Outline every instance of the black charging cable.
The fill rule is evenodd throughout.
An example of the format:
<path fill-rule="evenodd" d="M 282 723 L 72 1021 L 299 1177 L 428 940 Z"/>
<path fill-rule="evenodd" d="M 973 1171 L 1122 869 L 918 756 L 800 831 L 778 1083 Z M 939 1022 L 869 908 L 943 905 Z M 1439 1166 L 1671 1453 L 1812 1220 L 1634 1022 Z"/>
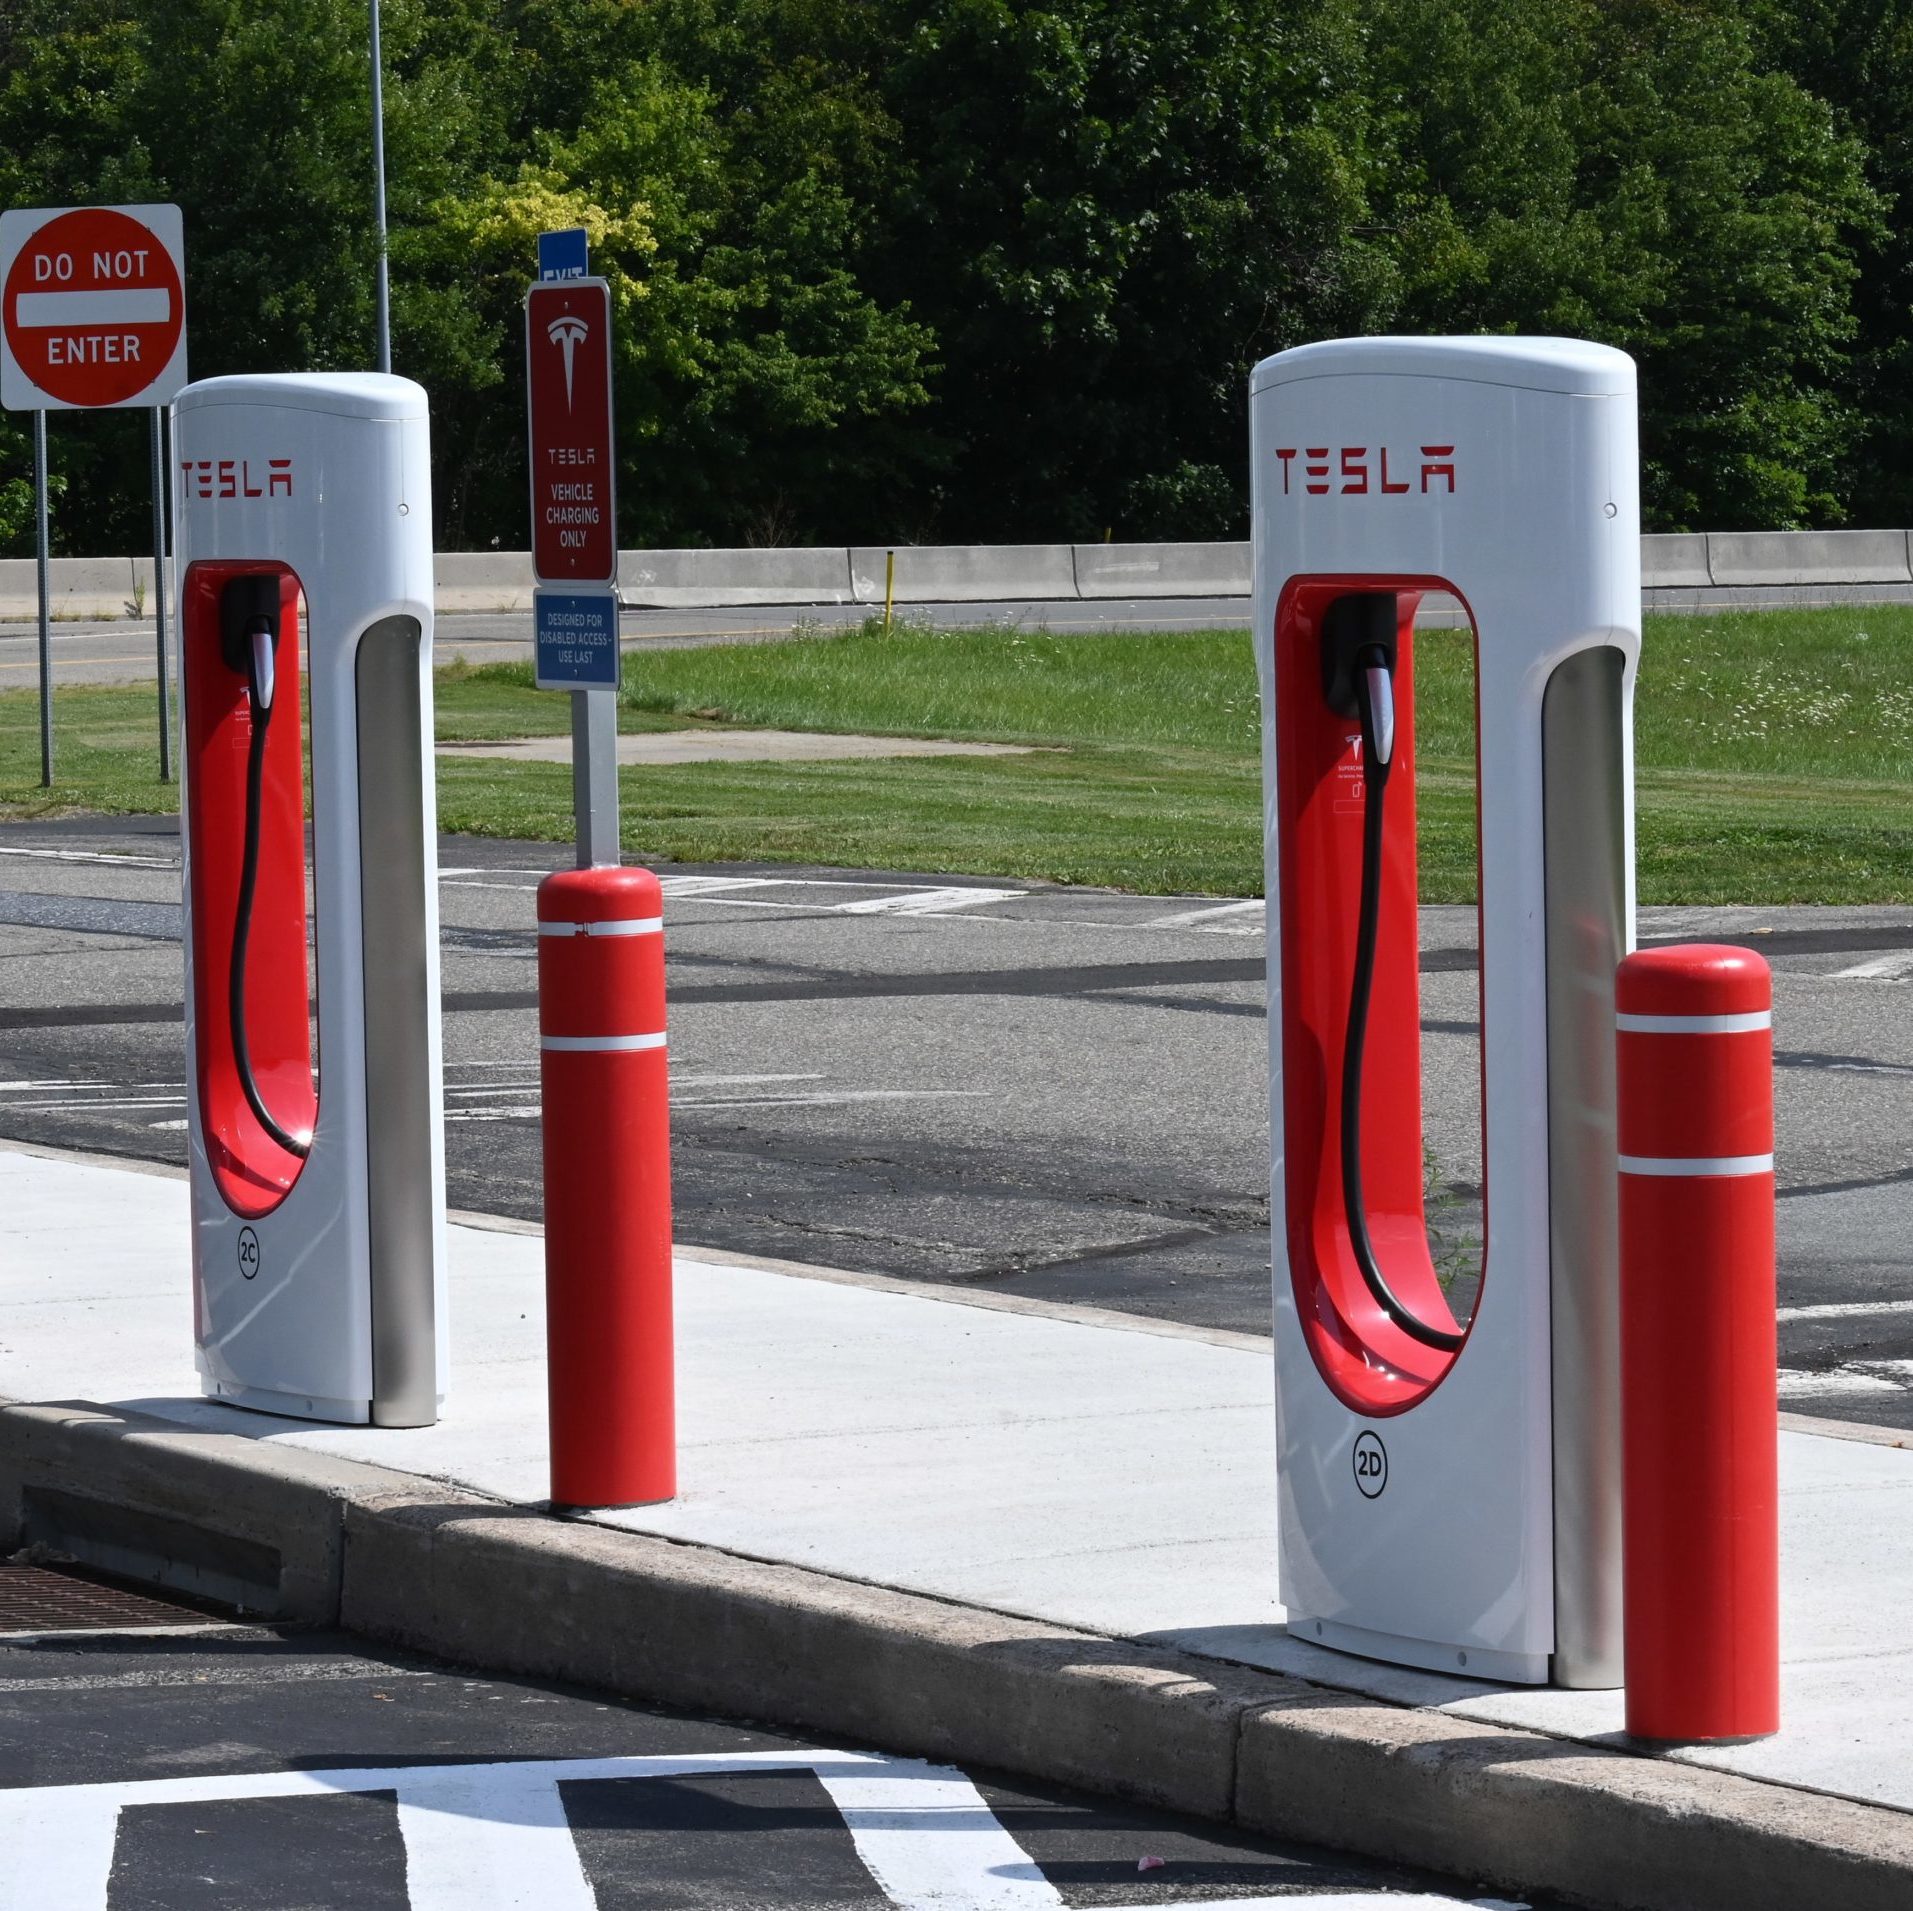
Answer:
<path fill-rule="evenodd" d="M 270 1138 L 288 1153 L 304 1159 L 309 1153 L 310 1141 L 292 1135 L 278 1122 L 265 1104 L 253 1072 L 246 1029 L 246 986 L 247 956 L 259 862 L 265 754 L 273 702 L 273 627 L 270 619 L 255 615 L 246 627 L 246 664 L 251 725 L 247 767 L 244 843 L 229 975 L 229 1019 L 234 1062 L 241 1088 L 254 1116 Z"/>
<path fill-rule="evenodd" d="M 1363 750 L 1363 854 L 1356 948 L 1344 1047 L 1340 1113 L 1340 1142 L 1343 1203 L 1351 1246 L 1367 1288 L 1389 1319 L 1409 1337 L 1433 1349 L 1452 1352 L 1464 1344 L 1465 1332 L 1436 1327 L 1421 1320 L 1394 1294 L 1382 1272 L 1368 1228 L 1362 1179 L 1361 1146 L 1364 1058 L 1380 917 L 1386 790 L 1393 754 L 1392 656 L 1384 646 L 1371 643 L 1355 652 L 1350 684 L 1361 723 Z"/>

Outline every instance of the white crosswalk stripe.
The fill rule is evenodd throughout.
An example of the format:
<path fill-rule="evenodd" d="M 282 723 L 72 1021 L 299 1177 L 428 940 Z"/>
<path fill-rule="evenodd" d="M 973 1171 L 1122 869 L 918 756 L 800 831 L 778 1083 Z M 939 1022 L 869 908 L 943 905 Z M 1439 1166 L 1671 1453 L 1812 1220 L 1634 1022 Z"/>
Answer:
<path fill-rule="evenodd" d="M 1001 1823 L 971 1780 L 953 1767 L 848 1751 L 796 1750 L 301 1770 L 24 1788 L 0 1794 L 0 1911 L 107 1911 L 120 1812 L 129 1808 L 386 1792 L 395 1794 L 411 1911 L 592 1911 L 596 1900 L 566 1817 L 562 1787 L 597 1781 L 675 1778 L 783 1770 L 813 1773 L 838 1811 L 863 1867 L 897 1911 L 1062 1911 L 1065 1899 Z M 1333 1892 L 1201 1901 L 1208 1911 L 1276 1911 L 1305 1904 L 1320 1911 L 1459 1911 L 1469 1901 L 1426 1894 Z M 1474 1900 L 1483 1911 L 1504 1901 Z"/>

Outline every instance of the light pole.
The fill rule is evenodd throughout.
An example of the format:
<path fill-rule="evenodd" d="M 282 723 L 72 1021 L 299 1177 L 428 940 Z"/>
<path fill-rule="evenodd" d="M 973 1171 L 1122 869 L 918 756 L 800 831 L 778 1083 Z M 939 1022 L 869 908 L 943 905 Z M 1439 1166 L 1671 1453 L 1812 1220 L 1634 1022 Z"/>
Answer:
<path fill-rule="evenodd" d="M 378 369 L 383 373 L 391 372 L 391 363 L 383 109 L 382 70 L 379 0 L 370 0 L 370 47 L 372 126 L 375 185 L 375 208 L 378 248 L 375 295 Z"/>

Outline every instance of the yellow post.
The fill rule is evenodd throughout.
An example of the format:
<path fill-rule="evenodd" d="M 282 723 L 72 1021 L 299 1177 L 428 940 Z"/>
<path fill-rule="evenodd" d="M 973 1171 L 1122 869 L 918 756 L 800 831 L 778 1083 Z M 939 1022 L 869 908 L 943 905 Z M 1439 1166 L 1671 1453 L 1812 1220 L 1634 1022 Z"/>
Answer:
<path fill-rule="evenodd" d="M 884 627 L 886 635 L 891 631 L 894 591 L 895 551 L 891 550 L 886 552 L 886 592 L 884 618 Z"/>

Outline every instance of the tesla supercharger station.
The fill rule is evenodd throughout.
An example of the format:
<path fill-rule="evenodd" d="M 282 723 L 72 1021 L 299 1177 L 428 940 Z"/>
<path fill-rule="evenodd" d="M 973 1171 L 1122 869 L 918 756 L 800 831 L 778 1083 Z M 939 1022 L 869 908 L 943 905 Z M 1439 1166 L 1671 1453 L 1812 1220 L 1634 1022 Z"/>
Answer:
<path fill-rule="evenodd" d="M 1260 363 L 1251 382 L 1256 643 L 1264 713 L 1281 1597 L 1296 1636 L 1363 1656 L 1499 1680 L 1610 1687 L 1621 1682 L 1613 973 L 1632 941 L 1631 703 L 1641 629 L 1635 367 L 1622 352 L 1565 339 L 1368 339 L 1308 345 Z M 1425 1228 L 1416 864 L 1415 611 L 1431 592 L 1459 599 L 1476 641 L 1485 1262 L 1473 1318 L 1457 1320 L 1436 1273 Z"/>
<path fill-rule="evenodd" d="M 197 1363 L 207 1395 L 276 1413 L 343 1422 L 413 1427 L 433 1422 L 446 1385 L 444 1208 L 431 664 L 433 585 L 428 408 L 418 385 L 386 375 L 220 377 L 186 387 L 176 402 L 176 556 L 180 577 L 189 1125 Z M 310 709 L 311 864 L 306 851 L 302 687 Z"/>

